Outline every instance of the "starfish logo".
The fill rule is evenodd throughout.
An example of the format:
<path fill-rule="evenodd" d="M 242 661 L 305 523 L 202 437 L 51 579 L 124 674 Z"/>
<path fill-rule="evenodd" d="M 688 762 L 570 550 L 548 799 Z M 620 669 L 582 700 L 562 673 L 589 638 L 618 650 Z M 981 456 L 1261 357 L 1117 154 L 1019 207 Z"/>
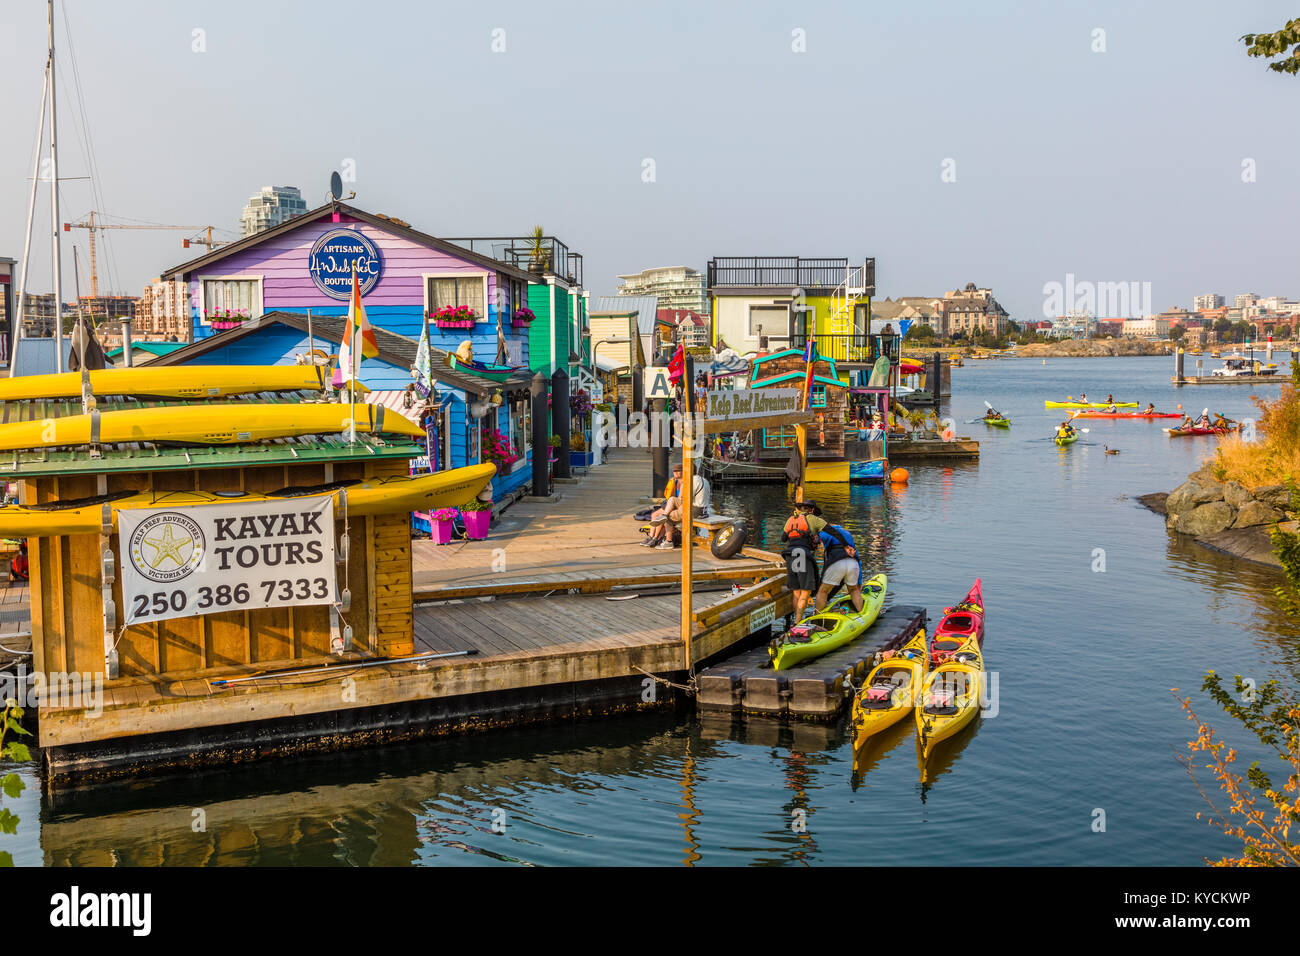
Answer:
<path fill-rule="evenodd" d="M 178 512 L 163 512 L 151 516 L 139 524 L 130 538 L 130 560 L 137 571 L 145 578 L 160 583 L 174 582 L 188 576 L 203 560 L 205 549 L 205 540 L 201 527 L 192 519 Z"/>

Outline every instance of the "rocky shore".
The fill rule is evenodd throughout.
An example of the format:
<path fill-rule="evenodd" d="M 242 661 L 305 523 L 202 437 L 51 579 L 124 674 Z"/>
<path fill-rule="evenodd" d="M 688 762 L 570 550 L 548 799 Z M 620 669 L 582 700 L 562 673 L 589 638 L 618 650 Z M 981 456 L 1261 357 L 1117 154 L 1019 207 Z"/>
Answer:
<path fill-rule="evenodd" d="M 1269 529 L 1279 522 L 1285 530 L 1296 531 L 1297 523 L 1288 488 L 1281 484 L 1264 486 L 1249 490 L 1235 481 L 1221 481 L 1214 477 L 1213 461 L 1207 461 L 1184 482 L 1168 494 L 1145 495 L 1140 500 L 1145 506 L 1165 516 L 1167 530 L 1193 537 L 1198 543 L 1217 551 L 1277 568 L 1281 567 L 1269 539 Z"/>
<path fill-rule="evenodd" d="M 1034 343 L 1019 347 L 1016 354 L 1028 358 L 1053 357 L 1111 357 L 1134 356 L 1157 356 L 1169 354 L 1167 343 L 1131 338 L 1111 339 L 1067 339 L 1049 343 Z"/>

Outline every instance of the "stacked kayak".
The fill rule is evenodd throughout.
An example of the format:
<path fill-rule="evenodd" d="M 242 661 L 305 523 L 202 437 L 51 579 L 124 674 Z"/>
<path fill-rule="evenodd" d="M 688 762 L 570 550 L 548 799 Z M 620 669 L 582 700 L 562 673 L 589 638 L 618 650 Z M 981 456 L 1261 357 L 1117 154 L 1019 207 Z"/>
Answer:
<path fill-rule="evenodd" d="M 1056 435 L 1054 439 L 1056 446 L 1064 446 L 1072 444 L 1078 440 L 1079 432 L 1075 431 L 1066 436 Z"/>
<path fill-rule="evenodd" d="M 95 395 L 129 395 L 152 398 L 209 398 L 250 393 L 325 389 L 330 370 L 315 365 L 299 366 L 235 366 L 205 366 L 145 367 L 93 370 L 89 372 L 90 388 Z M 80 397 L 82 393 L 82 372 L 68 372 L 6 378 L 0 379 L 0 402 Z"/>
<path fill-rule="evenodd" d="M 1079 411 L 1072 416 L 1073 418 L 1086 419 L 1141 419 L 1145 420 L 1156 419 L 1183 418 L 1180 413 L 1102 412 L 1098 411 Z"/>
<path fill-rule="evenodd" d="M 48 536 L 100 532 L 105 504 L 112 508 L 112 523 L 116 525 L 119 510 L 213 504 L 242 504 L 334 493 L 337 510 L 341 510 L 338 491 L 346 490 L 348 516 L 356 517 L 452 507 L 471 500 L 481 492 L 496 471 L 493 464 L 480 464 L 428 475 L 379 477 L 363 480 L 345 480 L 317 486 L 293 486 L 266 493 L 184 491 L 126 492 L 33 505 L 0 506 L 0 537 Z"/>
<path fill-rule="evenodd" d="M 864 604 L 862 612 L 854 612 L 847 596 L 838 600 L 819 613 L 814 614 L 795 625 L 768 645 L 773 669 L 782 670 L 821 656 L 844 646 L 865 632 L 879 616 L 886 596 L 887 578 L 885 574 L 878 574 L 864 583 L 862 590 Z"/>
<path fill-rule="evenodd" d="M 1063 402 L 1045 401 L 1045 408 L 1085 409 L 1106 408 L 1113 405 L 1117 408 L 1138 408 L 1138 402 L 1081 402 L 1069 401 Z"/>
<path fill-rule="evenodd" d="M 921 630 L 898 650 L 884 652 L 882 661 L 868 675 L 862 688 L 854 698 L 851 711 L 851 720 L 855 733 L 855 746 L 860 746 L 865 739 L 893 725 L 913 710 L 920 695 L 928 663 L 925 631 Z"/>
<path fill-rule="evenodd" d="M 981 581 L 977 580 L 963 601 L 948 609 L 936 629 L 931 645 L 931 667 L 923 682 L 915 708 L 915 718 L 924 760 L 936 745 L 954 736 L 973 721 L 980 708 L 984 667 L 981 647 L 984 633 L 984 612 Z"/>

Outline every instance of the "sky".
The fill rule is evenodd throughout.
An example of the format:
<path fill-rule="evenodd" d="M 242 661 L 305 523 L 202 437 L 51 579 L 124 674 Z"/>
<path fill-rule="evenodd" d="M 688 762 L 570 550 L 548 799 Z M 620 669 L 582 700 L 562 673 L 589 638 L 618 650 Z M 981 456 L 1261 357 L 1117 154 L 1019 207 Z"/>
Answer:
<path fill-rule="evenodd" d="M 1279 30 L 1297 11 L 1285 0 L 1249 2 L 858 2 L 457 3 L 307 0 L 59 0 L 58 12 L 61 220 L 78 221 L 92 208 L 113 220 L 219 227 L 218 237 L 235 238 L 243 203 L 264 184 L 299 185 L 311 208 L 325 201 L 331 171 L 355 169 L 354 204 L 440 236 L 524 235 L 537 223 L 585 256 L 586 286 L 594 295 L 614 292 L 619 274 L 679 263 L 700 269 L 714 256 L 787 255 L 876 259 L 877 296 L 937 296 L 971 282 L 990 288 L 1015 319 L 1041 319 L 1050 282 L 1150 282 L 1154 310 L 1183 305 L 1204 292 L 1299 296 L 1300 81 L 1245 55 L 1241 34 Z M 0 2 L 0 69 L 5 107 L 0 113 L 0 256 L 21 257 L 47 38 L 44 0 Z M 182 231 L 120 230 L 101 234 L 101 290 L 137 294 L 152 277 L 202 251 L 181 249 Z M 51 289 L 48 186 L 38 196 L 29 289 Z M 64 297 L 72 299 L 72 241 L 86 263 L 86 231 L 64 234 Z"/>

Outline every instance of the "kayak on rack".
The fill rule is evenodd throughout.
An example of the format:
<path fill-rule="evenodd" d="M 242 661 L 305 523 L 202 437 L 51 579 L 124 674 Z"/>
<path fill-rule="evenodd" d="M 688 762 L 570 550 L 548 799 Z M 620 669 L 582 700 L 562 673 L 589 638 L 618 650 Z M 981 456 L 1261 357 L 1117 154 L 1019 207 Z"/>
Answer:
<path fill-rule="evenodd" d="M 855 613 L 845 597 L 798 623 L 768 645 L 773 669 L 782 670 L 823 655 L 844 646 L 867 630 L 876 621 L 886 597 L 887 579 L 886 574 L 879 574 L 866 581 L 862 590 L 864 603 L 862 611 Z"/>
<path fill-rule="evenodd" d="M 382 477 L 346 480 L 311 486 L 292 486 L 269 492 L 161 491 L 122 491 L 93 497 L 28 505 L 0 506 L 0 537 L 19 538 L 101 532 L 105 505 L 111 507 L 111 521 L 115 526 L 120 509 L 242 504 L 328 494 L 335 494 L 335 508 L 341 512 L 342 502 L 337 493 L 345 490 L 348 518 L 455 507 L 475 499 L 495 473 L 494 464 L 480 464 L 427 475 Z"/>
<path fill-rule="evenodd" d="M 328 383 L 329 370 L 318 365 L 256 366 L 227 365 L 217 366 L 134 367 L 93 370 L 89 372 L 90 389 L 96 396 L 125 395 L 147 398 L 168 398 L 181 399 L 210 398 L 249 393 L 305 390 L 322 391 Z M 78 398 L 82 395 L 82 372 L 66 372 L 12 377 L 0 379 L 0 401 Z"/>
<path fill-rule="evenodd" d="M 851 708 L 851 722 L 855 732 L 855 745 L 859 745 L 868 737 L 893 725 L 916 707 L 928 665 L 928 659 L 925 630 L 921 630 L 899 649 L 883 652 L 881 661 L 868 675 L 861 689 L 855 697 Z"/>
<path fill-rule="evenodd" d="M 1063 402 L 1045 401 L 1045 408 L 1064 408 L 1083 409 L 1106 408 L 1113 405 L 1117 408 L 1138 408 L 1138 402 L 1083 402 L 1067 401 Z"/>

